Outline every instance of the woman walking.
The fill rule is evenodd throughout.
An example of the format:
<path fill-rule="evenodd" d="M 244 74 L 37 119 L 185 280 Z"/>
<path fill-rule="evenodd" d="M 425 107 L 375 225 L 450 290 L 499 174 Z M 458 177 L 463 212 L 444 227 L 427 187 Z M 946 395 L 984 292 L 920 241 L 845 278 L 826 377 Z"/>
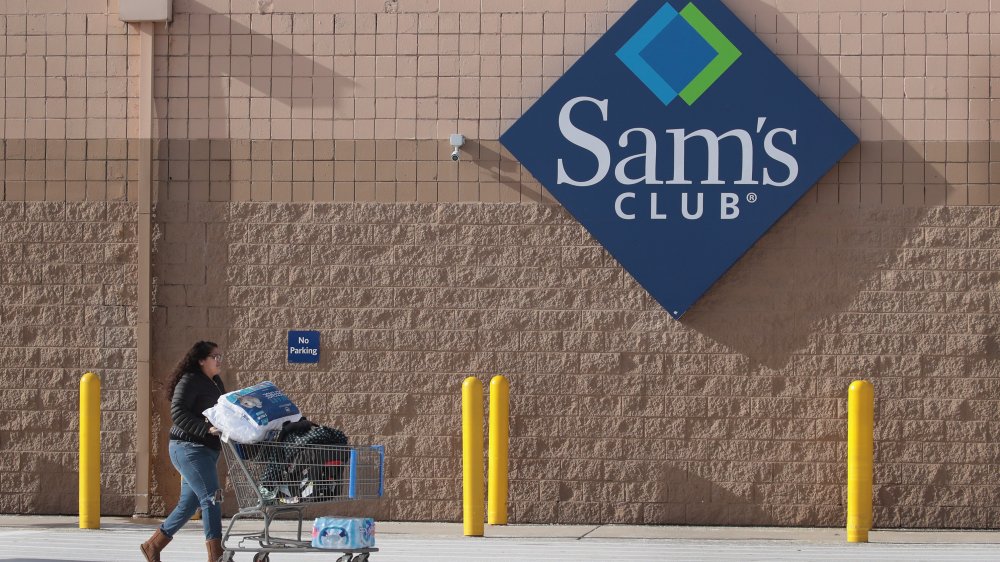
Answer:
<path fill-rule="evenodd" d="M 160 562 L 160 553 L 200 506 L 209 562 L 218 562 L 223 554 L 222 544 L 221 511 L 222 492 L 217 473 L 217 465 L 221 448 L 219 432 L 201 413 L 214 405 L 225 390 L 220 375 L 223 357 L 215 343 L 200 340 L 190 349 L 171 374 L 167 395 L 171 401 L 172 426 L 170 430 L 169 453 L 172 463 L 183 478 L 177 505 L 156 531 L 140 548 L 148 562 Z"/>

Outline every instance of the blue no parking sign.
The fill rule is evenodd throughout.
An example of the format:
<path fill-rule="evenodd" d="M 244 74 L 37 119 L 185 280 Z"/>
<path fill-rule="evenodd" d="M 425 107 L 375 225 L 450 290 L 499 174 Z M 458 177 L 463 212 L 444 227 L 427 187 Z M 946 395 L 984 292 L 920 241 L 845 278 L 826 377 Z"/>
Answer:
<path fill-rule="evenodd" d="M 288 331 L 288 352 L 287 359 L 289 363 L 318 363 L 320 358 L 320 331 Z"/>

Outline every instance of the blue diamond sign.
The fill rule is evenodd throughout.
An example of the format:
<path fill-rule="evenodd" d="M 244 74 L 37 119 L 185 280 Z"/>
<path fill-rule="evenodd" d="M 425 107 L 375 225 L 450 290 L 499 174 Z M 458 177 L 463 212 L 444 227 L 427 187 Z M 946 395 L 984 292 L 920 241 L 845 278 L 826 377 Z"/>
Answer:
<path fill-rule="evenodd" d="M 679 318 L 858 141 L 856 136 L 718 0 L 640 0 L 501 137 L 501 142 L 673 317 Z"/>

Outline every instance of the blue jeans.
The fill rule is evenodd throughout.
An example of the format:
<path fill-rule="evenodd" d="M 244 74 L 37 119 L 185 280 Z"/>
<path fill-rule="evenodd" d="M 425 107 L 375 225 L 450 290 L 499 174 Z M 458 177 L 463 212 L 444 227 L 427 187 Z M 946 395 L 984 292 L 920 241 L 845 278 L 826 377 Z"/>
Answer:
<path fill-rule="evenodd" d="M 204 531 L 206 540 L 221 538 L 221 509 L 222 493 L 216 469 L 220 452 L 200 444 L 174 440 L 169 441 L 169 455 L 174 466 L 183 478 L 178 504 L 159 528 L 167 537 L 173 537 L 194 514 L 197 508 L 201 508 Z"/>

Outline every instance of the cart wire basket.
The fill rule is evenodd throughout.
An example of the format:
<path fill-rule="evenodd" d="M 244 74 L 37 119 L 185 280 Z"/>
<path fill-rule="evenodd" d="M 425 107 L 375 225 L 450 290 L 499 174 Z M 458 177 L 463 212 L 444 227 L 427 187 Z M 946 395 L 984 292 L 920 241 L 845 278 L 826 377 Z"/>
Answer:
<path fill-rule="evenodd" d="M 336 562 L 365 562 L 377 548 L 347 549 L 319 549 L 312 547 L 311 535 L 303 538 L 303 509 L 312 505 L 382 497 L 384 489 L 384 470 L 385 452 L 383 446 L 350 446 L 290 443 L 271 441 L 252 444 L 241 444 L 230 441 L 223 444 L 230 485 L 234 490 L 239 510 L 231 519 L 222 539 L 224 550 L 223 562 L 233 562 L 235 552 L 253 552 L 253 562 L 269 562 L 269 554 L 276 552 L 342 552 Z M 271 524 L 279 518 L 297 521 L 298 530 L 295 538 L 279 538 L 272 535 Z M 251 532 L 235 532 L 234 527 L 238 521 L 263 519 L 263 525 L 256 524 Z"/>

